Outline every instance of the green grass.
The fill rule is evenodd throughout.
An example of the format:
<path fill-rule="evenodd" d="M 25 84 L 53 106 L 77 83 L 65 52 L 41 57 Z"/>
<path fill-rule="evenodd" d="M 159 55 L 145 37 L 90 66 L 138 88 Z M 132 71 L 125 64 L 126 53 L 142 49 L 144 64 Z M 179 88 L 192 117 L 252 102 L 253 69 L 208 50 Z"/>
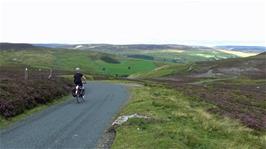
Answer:
<path fill-rule="evenodd" d="M 182 149 L 189 148 L 218 148 L 225 149 L 223 148 L 249 149 L 247 148 L 257 149 L 266 147 L 266 136 L 265 132 L 260 132 L 247 128 L 236 121 L 209 113 L 207 109 L 215 107 L 214 106 L 183 95 L 183 94 L 175 90 L 169 89 L 159 86 L 146 86 L 132 89 L 132 98 L 126 107 L 124 107 L 120 115 L 132 114 L 136 113 L 150 117 L 150 119 L 132 119 L 116 129 L 116 137 L 112 146 L 113 149 L 134 148 L 178 148 Z"/>
<path fill-rule="evenodd" d="M 114 55 L 109 55 L 107 56 L 113 57 L 119 61 L 120 63 L 116 64 L 112 63 L 108 63 L 100 59 L 101 53 L 97 53 L 89 51 L 77 51 L 69 50 L 67 51 L 58 51 L 54 54 L 56 55 L 55 66 L 59 69 L 69 70 L 73 70 L 75 67 L 79 67 L 83 70 L 87 71 L 91 73 L 101 74 L 108 75 L 128 75 L 139 72 L 146 72 L 151 70 L 155 68 L 155 64 L 151 61 L 132 59 L 128 59 L 112 56 Z M 130 69 L 127 68 L 130 67 Z"/>
<path fill-rule="evenodd" d="M 0 129 L 2 129 L 8 127 L 13 124 L 26 118 L 34 114 L 42 111 L 53 105 L 62 103 L 66 101 L 68 98 L 69 100 L 69 96 L 64 96 L 66 97 L 59 98 L 61 99 L 53 100 L 54 101 L 47 104 L 38 105 L 38 106 L 32 109 L 28 110 L 27 110 L 21 114 L 17 115 L 17 116 L 6 119 L 4 117 L 0 116 Z"/>
<path fill-rule="evenodd" d="M 178 75 L 184 75 L 188 73 L 190 68 L 191 64 L 166 64 L 159 67 L 158 67 L 151 71 L 143 73 L 138 73 L 130 75 L 129 78 L 139 78 L 144 79 L 153 78 L 164 77 L 177 74 Z"/>
<path fill-rule="evenodd" d="M 9 65 L 15 65 L 19 64 L 28 65 L 32 65 L 36 67 L 43 68 L 48 68 L 52 67 L 52 63 L 55 58 L 53 55 L 53 52 L 49 50 L 29 50 L 13 51 L 9 51 L 1 50 L 0 53 L 0 66 Z"/>
<path fill-rule="evenodd" d="M 122 76 L 126 76 L 135 73 L 143 72 L 147 72 L 153 70 L 156 66 L 153 61 L 141 60 L 137 59 L 123 58 L 117 56 L 95 52 L 90 51 L 74 50 L 51 50 L 48 49 L 44 50 L 32 50 L 10 51 L 3 51 L 5 50 L 0 51 L 0 66 L 11 65 L 25 65 L 33 67 L 42 68 L 54 68 L 58 70 L 73 71 L 75 67 L 80 67 L 83 72 L 93 74 L 99 74 L 110 75 L 114 76 L 117 75 Z M 108 56 L 120 62 L 118 63 L 109 63 L 102 60 L 101 57 L 102 55 Z"/>

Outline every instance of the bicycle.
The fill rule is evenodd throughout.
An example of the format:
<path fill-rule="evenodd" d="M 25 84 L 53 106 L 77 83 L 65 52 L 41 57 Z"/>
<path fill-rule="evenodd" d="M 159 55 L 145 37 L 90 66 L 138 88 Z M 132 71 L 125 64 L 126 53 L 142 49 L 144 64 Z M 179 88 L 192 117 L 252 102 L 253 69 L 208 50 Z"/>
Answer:
<path fill-rule="evenodd" d="M 76 85 L 76 87 L 72 90 L 72 94 L 74 98 L 75 96 L 77 103 L 81 103 L 85 102 L 84 95 L 85 95 L 85 91 L 84 87 L 82 87 L 78 85 Z"/>

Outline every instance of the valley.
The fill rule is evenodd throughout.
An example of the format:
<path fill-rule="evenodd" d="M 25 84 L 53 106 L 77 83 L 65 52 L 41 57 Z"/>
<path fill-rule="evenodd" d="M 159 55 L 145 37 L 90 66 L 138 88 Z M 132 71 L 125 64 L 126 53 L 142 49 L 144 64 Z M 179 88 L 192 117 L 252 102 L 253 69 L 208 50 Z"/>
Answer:
<path fill-rule="evenodd" d="M 53 102 L 55 98 L 60 98 L 69 93 L 72 87 L 72 76 L 76 67 L 80 68 L 90 80 L 106 80 L 127 85 L 132 96 L 128 103 L 120 110 L 119 116 L 136 113 L 149 117 L 149 119 L 133 119 L 120 126 L 115 126 L 116 137 L 114 138 L 112 148 L 121 148 L 130 147 L 137 148 L 155 145 L 161 148 L 213 148 L 217 146 L 229 148 L 264 148 L 266 144 L 265 136 L 266 132 L 266 102 L 265 98 L 266 92 L 266 55 L 264 51 L 238 50 L 210 47 L 174 45 L 114 45 L 98 44 L 74 45 L 22 44 L 0 43 L 0 105 L 1 122 L 6 123 L 28 111 Z M 29 69 L 29 80 L 24 79 L 25 68 Z M 47 79 L 51 70 L 53 74 L 52 80 Z M 146 135 L 144 142 L 140 140 Z M 131 82 L 137 86 L 130 86 Z"/>

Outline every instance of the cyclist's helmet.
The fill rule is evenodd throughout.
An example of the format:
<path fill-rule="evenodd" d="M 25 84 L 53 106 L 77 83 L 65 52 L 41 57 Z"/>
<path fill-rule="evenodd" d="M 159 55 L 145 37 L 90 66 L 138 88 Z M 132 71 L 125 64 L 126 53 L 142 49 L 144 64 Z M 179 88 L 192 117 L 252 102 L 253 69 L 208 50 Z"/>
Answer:
<path fill-rule="evenodd" d="M 79 72 L 80 70 L 80 68 L 78 67 L 74 69 L 77 71 L 75 72 Z"/>

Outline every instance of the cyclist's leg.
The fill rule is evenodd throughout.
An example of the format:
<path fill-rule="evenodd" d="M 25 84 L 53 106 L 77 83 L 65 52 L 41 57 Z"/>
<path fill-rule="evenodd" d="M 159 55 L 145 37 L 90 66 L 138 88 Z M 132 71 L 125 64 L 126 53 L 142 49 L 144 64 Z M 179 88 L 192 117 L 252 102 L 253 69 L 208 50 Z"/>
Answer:
<path fill-rule="evenodd" d="M 84 88 L 83 83 L 81 87 L 82 93 L 81 91 L 83 97 L 85 94 L 85 86 Z"/>
<path fill-rule="evenodd" d="M 78 89 L 77 88 L 78 92 L 78 96 L 80 97 L 84 96 L 83 95 L 82 83 L 78 83 L 77 85 Z"/>
<path fill-rule="evenodd" d="M 79 91 L 80 93 L 79 88 L 80 88 L 78 83 L 75 82 L 74 94 L 75 96 L 74 97 L 76 98 L 76 102 L 79 103 L 80 103 L 79 98 Z"/>
<path fill-rule="evenodd" d="M 85 89 L 82 83 L 80 83 L 80 90 L 81 88 L 80 93 L 81 97 L 84 98 L 85 93 Z"/>
<path fill-rule="evenodd" d="M 75 84 L 75 94 L 77 95 L 78 94 L 79 86 L 76 82 Z"/>

